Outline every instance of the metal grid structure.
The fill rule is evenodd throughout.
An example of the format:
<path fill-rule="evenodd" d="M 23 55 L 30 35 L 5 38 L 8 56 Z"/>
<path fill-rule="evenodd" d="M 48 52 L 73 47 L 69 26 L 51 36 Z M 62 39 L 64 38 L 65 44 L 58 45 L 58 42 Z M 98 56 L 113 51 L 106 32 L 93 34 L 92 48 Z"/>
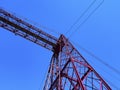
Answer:
<path fill-rule="evenodd" d="M 53 55 L 51 61 L 47 76 L 43 90 L 112 90 L 109 86 L 95 70 L 87 61 L 75 48 L 67 39 L 64 35 L 61 35 L 59 39 L 58 39 L 55 37 L 44 32 L 38 28 L 28 23 L 23 20 L 18 18 L 14 15 L 2 9 L 0 9 L 0 27 L 1 27 L 14 33 L 39 45 L 43 47 L 52 51 L 53 51 Z"/>
<path fill-rule="evenodd" d="M 0 26 L 16 34 L 17 35 L 23 36 L 22 37 L 27 39 L 37 44 L 41 45 L 41 46 L 53 51 L 53 47 L 56 45 L 57 39 L 58 38 L 52 37 L 54 36 L 48 34 L 44 32 L 38 28 L 26 22 L 19 18 L 18 18 L 12 14 L 7 12 L 8 11 L 6 11 L 2 9 L 0 9 Z"/>
<path fill-rule="evenodd" d="M 57 48 L 56 48 L 52 58 L 51 61 L 50 67 L 48 73 L 48 74 L 44 88 L 44 90 L 111 90 L 111 89 L 98 73 L 94 70 L 92 66 L 88 64 L 88 63 L 85 59 L 65 37 L 66 36 L 62 35 L 61 36 L 58 41 L 57 46 Z"/>

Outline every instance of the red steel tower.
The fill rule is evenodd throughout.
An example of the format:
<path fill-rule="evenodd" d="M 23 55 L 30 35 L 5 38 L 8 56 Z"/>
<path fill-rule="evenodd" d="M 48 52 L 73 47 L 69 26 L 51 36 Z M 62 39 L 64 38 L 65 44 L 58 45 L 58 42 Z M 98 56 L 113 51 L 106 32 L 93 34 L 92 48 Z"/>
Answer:
<path fill-rule="evenodd" d="M 87 61 L 75 48 L 64 35 L 61 35 L 59 39 L 58 39 L 55 37 L 44 32 L 38 28 L 33 25 L 30 24 L 24 20 L 23 20 L 8 12 L 2 9 L 0 9 L 0 27 L 1 27 L 12 32 L 16 34 L 41 46 L 52 51 L 53 53 L 52 59 L 51 60 L 50 65 L 45 83 L 43 90 L 112 90 L 109 86 L 95 70 Z"/>

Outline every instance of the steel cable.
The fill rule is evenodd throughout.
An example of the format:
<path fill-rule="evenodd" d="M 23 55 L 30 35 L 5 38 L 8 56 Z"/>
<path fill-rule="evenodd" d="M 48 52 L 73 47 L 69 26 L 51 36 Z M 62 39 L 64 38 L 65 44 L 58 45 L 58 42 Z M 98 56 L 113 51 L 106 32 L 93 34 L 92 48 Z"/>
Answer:
<path fill-rule="evenodd" d="M 102 0 L 102 2 L 92 11 L 82 23 L 75 29 L 73 33 L 68 36 L 68 40 L 71 36 L 72 37 L 73 34 L 80 28 L 81 28 L 82 25 L 92 16 L 95 11 L 97 11 L 97 10 L 101 5 L 102 7 L 102 5 L 104 2 L 104 0 Z"/>
<path fill-rule="evenodd" d="M 74 26 L 74 25 L 78 23 L 81 18 L 85 15 L 94 4 L 97 0 L 94 0 L 88 7 L 78 18 L 71 26 L 67 31 L 65 34 L 65 35 L 69 33 L 69 32 Z"/>

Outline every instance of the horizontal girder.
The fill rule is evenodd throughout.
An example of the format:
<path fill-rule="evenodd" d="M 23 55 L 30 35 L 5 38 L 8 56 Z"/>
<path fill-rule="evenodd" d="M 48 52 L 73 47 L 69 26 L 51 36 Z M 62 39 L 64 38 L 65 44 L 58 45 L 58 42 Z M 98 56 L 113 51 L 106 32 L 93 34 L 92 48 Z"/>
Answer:
<path fill-rule="evenodd" d="M 6 28 L 5 29 L 10 31 L 16 34 L 17 35 L 23 36 L 22 37 L 27 39 L 39 45 L 41 45 L 41 46 L 46 48 L 52 51 L 54 51 L 54 49 L 52 49 L 56 46 L 57 40 L 57 38 L 52 36 L 53 35 L 50 35 L 44 32 L 38 28 L 26 22 L 19 18 L 18 18 L 14 15 L 10 13 L 9 13 L 6 11 L 2 9 L 0 9 L 0 27 Z"/>

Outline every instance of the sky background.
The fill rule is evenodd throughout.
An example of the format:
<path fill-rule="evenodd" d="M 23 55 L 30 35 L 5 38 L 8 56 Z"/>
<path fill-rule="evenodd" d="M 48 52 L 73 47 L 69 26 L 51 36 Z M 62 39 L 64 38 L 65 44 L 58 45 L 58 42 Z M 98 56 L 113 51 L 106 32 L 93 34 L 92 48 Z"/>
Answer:
<path fill-rule="evenodd" d="M 80 23 L 84 21 L 90 13 L 102 0 L 96 0 L 96 2 L 91 8 L 84 16 L 83 18 L 76 23 L 72 29 L 69 29 L 85 10 L 93 1 L 94 0 L 38 0 L 0 0 L 0 7 L 1 7 L 7 10 L 7 11 L 15 13 L 16 16 L 22 18 L 30 23 L 32 23 L 36 26 L 39 26 L 39 28 L 48 33 L 58 38 L 61 33 L 68 37 L 69 37 L 69 39 L 80 52 L 95 69 L 108 83 L 111 87 L 114 90 L 120 90 L 120 79 L 119 74 L 116 73 L 100 62 L 84 52 L 79 46 L 79 45 L 83 47 L 87 50 L 93 53 L 100 58 L 109 65 L 115 68 L 120 71 L 120 46 L 120 0 L 105 0 L 101 7 L 83 24 L 80 28 L 76 30 L 76 29 L 80 24 Z M 12 33 L 4 29 L 0 28 L 0 90 L 42 90 L 47 73 L 47 71 L 52 54 L 52 52 L 43 48 L 42 47 L 37 45 L 18 36 L 16 36 Z M 66 32 L 69 30 L 68 34 Z"/>

